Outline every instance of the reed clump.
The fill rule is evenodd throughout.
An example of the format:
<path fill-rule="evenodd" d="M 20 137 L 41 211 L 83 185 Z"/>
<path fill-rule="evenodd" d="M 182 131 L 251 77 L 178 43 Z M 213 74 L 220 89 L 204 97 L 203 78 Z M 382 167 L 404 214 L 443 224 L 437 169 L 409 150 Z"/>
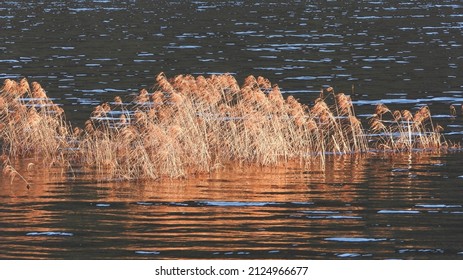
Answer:
<path fill-rule="evenodd" d="M 291 96 L 284 98 L 278 86 L 263 77 L 248 76 L 241 86 L 231 74 L 203 76 L 180 75 L 169 79 L 162 73 L 157 76 L 155 85 L 151 93 L 143 88 L 133 100 L 125 101 L 120 97 L 96 107 L 83 129 L 66 125 L 62 109 L 50 100 L 39 84 L 33 82 L 31 88 L 25 79 L 19 81 L 5 80 L 0 93 L 0 140 L 4 153 L 11 157 L 35 156 L 47 163 L 92 168 L 113 178 L 130 179 L 151 179 L 184 177 L 190 174 L 208 172 L 231 163 L 252 164 L 267 166 L 282 164 L 292 161 L 311 162 L 318 160 L 322 165 L 326 154 L 364 153 L 378 148 L 395 151 L 410 151 L 417 148 L 428 149 L 440 149 L 448 145 L 431 121 L 429 109 L 422 109 L 414 115 L 408 112 L 391 113 L 385 106 L 379 106 L 370 121 L 372 133 L 364 129 L 361 121 L 356 117 L 350 96 L 340 93 L 336 94 L 332 88 L 325 90 L 312 106 L 303 105 Z M 385 120 L 390 114 L 391 120 Z"/>
<path fill-rule="evenodd" d="M 379 149 L 397 152 L 416 150 L 436 150 L 449 147 L 449 143 L 442 137 L 441 133 L 443 129 L 442 127 L 433 123 L 430 110 L 428 106 L 423 106 L 414 114 L 407 110 L 400 111 L 396 110 L 392 112 L 388 107 L 383 104 L 377 104 L 375 113 L 370 119 L 370 128 L 377 135 L 371 135 L 373 146 Z"/>
<path fill-rule="evenodd" d="M 4 84 L 0 91 L 0 142 L 4 153 L 11 157 L 35 157 L 40 158 L 51 165 L 55 164 L 61 164 L 67 159 L 65 154 L 70 142 L 68 138 L 70 131 L 64 120 L 64 112 L 62 108 L 53 103 L 51 99 L 47 96 L 45 91 L 38 83 L 34 82 L 30 86 L 27 80 L 24 78 L 18 82 L 8 79 L 4 80 Z"/>

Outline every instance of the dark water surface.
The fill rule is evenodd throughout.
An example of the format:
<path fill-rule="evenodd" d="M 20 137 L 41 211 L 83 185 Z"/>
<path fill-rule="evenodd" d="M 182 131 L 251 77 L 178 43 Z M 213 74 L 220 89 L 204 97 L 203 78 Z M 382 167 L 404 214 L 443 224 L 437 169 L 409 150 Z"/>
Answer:
<path fill-rule="evenodd" d="M 318 95 L 321 88 L 329 86 L 352 95 L 358 114 L 365 119 L 377 103 L 385 103 L 392 109 L 415 109 L 428 104 L 437 122 L 445 127 L 444 136 L 453 141 L 462 142 L 463 132 L 463 33 L 463 4 L 459 1 L 337 1 L 291 1 L 284 3 L 261 1 L 101 1 L 2 1 L 0 8 L 0 80 L 25 76 L 31 81 L 38 81 L 58 103 L 63 105 L 69 120 L 77 124 L 87 119 L 94 106 L 115 97 L 136 94 L 141 87 L 152 87 L 156 75 L 232 73 L 241 79 L 250 74 L 264 76 L 280 86 L 286 94 L 292 94 L 309 105 Z M 154 182 L 99 182 L 90 174 L 77 172 L 73 174 L 35 167 L 28 171 L 26 160 L 15 165 L 33 184 L 29 190 L 17 177 L 11 184 L 9 177 L 0 173 L 0 258 L 276 258 L 463 259 L 463 153 L 446 154 L 361 155 L 329 158 L 325 169 L 292 167 L 260 170 L 234 169 L 184 181 Z M 457 117 L 450 116 L 449 105 L 457 107 Z"/>

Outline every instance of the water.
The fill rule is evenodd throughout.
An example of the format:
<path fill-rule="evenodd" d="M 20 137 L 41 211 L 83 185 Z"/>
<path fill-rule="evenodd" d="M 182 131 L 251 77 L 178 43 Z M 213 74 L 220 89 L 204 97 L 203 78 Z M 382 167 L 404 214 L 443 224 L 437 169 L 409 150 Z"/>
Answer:
<path fill-rule="evenodd" d="M 70 121 L 78 125 L 88 118 L 93 107 L 116 96 L 134 95 L 140 88 L 153 86 L 155 75 L 232 73 L 241 79 L 250 74 L 265 76 L 304 103 L 311 104 L 322 87 L 332 86 L 337 90 L 352 94 L 357 114 L 366 119 L 379 101 L 394 109 L 415 109 L 428 104 L 437 122 L 445 127 L 444 136 L 453 141 L 463 141 L 463 120 L 461 106 L 463 102 L 462 63 L 463 7 L 459 1 L 441 1 L 437 4 L 419 1 L 341 3 L 334 1 L 321 4 L 316 1 L 291 1 L 287 3 L 270 3 L 266 1 L 75 1 L 4 1 L 0 6 L 0 80 L 25 76 L 42 84 L 56 103 L 62 104 Z M 463 173 L 461 152 L 444 154 L 363 155 L 329 158 L 325 170 L 292 166 L 286 168 L 257 170 L 246 168 L 231 169 L 182 181 L 154 182 L 108 182 L 82 170 L 67 172 L 35 166 L 27 171 L 28 159 L 14 165 L 33 184 L 29 189 L 17 177 L 12 181 L 4 174 L 0 175 L 0 258 L 275 258 L 458 259 L 463 257 L 461 225 L 463 221 Z M 449 105 L 457 107 L 457 117 L 450 117 Z"/>
<path fill-rule="evenodd" d="M 0 214 L 1 221 L 0 258 L 99 258 L 303 258 L 320 259 L 353 258 L 380 259 L 388 258 L 449 259 L 461 258 L 463 253 L 461 224 L 463 219 L 462 171 L 451 167 L 460 166 L 463 162 L 461 154 L 439 155 L 414 154 L 410 155 L 364 155 L 329 158 L 325 171 L 297 167 L 256 169 L 238 168 L 184 181 L 153 182 L 95 182 L 89 173 L 72 178 L 68 174 L 50 173 L 50 178 L 32 171 L 26 172 L 35 184 L 29 189 L 17 182 L 11 186 L 6 178 L 2 179 Z"/>

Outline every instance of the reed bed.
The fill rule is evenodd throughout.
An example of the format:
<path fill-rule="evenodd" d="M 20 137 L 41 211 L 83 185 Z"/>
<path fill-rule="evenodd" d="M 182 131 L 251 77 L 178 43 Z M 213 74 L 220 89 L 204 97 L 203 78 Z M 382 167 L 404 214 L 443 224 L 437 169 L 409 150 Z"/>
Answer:
<path fill-rule="evenodd" d="M 157 76 L 155 85 L 151 93 L 143 88 L 133 100 L 125 101 L 120 97 L 96 107 L 83 128 L 73 127 L 66 123 L 63 110 L 50 99 L 40 85 L 35 82 L 30 85 L 25 78 L 19 82 L 6 79 L 0 92 L 0 144 L 6 157 L 35 157 L 50 165 L 92 168 L 113 178 L 126 179 L 152 179 L 185 177 L 192 174 L 209 172 L 232 163 L 273 166 L 295 161 L 312 164 L 316 161 L 323 165 L 325 156 L 329 154 L 342 154 L 361 153 L 381 150 L 399 152 L 406 152 L 418 149 L 440 150 L 449 147 L 439 130 L 432 122 L 429 108 L 424 107 L 413 115 L 410 111 L 392 112 L 383 105 L 378 105 L 375 113 L 369 121 L 371 129 L 364 129 L 361 121 L 356 117 L 350 96 L 340 93 L 336 94 L 332 88 L 325 89 L 311 106 L 302 104 L 291 96 L 284 98 L 277 85 L 273 85 L 265 78 L 248 76 L 241 87 L 231 74 L 205 76 L 180 75 L 169 79 L 162 73 Z"/>

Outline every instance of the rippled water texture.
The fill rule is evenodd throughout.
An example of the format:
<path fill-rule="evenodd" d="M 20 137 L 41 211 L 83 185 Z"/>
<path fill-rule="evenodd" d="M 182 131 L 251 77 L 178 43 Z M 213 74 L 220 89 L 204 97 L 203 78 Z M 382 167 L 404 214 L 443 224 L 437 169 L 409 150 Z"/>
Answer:
<path fill-rule="evenodd" d="M 445 126 L 444 135 L 452 141 L 463 142 L 463 81 L 462 77 L 463 7 L 460 1 L 363 1 L 352 3 L 341 1 L 290 1 L 284 4 L 261 1 L 102 1 L 2 1 L 0 8 L 0 80 L 25 76 L 31 81 L 39 81 L 56 103 L 63 104 L 69 121 L 78 124 L 87 119 L 94 106 L 120 95 L 134 95 L 142 87 L 151 87 L 157 74 L 164 71 L 169 77 L 180 74 L 234 73 L 240 81 L 249 74 L 265 76 L 281 87 L 285 94 L 292 94 L 308 105 L 318 96 L 321 88 L 331 86 L 352 96 L 357 114 L 364 119 L 372 113 L 377 102 L 385 103 L 392 109 L 416 109 L 424 105 L 429 105 L 435 122 Z M 463 158 L 461 152 L 446 154 L 360 155 L 328 158 L 326 168 L 291 166 L 276 169 L 227 168 L 219 172 L 183 181 L 151 182 L 107 182 L 81 170 L 66 171 L 34 167 L 28 171 L 28 159 L 14 165 L 33 184 L 29 190 L 17 177 L 11 182 L 8 176 L 0 174 L 0 258 L 276 258 L 463 259 Z M 450 116 L 449 105 L 456 106 L 456 116 Z"/>
<path fill-rule="evenodd" d="M 293 167 L 260 169 L 238 168 L 188 180 L 157 183 L 129 183 L 125 182 L 95 183 L 90 173 L 72 179 L 69 175 L 51 171 L 48 177 L 32 171 L 24 173 L 33 178 L 34 184 L 29 190 L 22 184 L 10 185 L 7 179 L 2 180 L 0 212 L 1 223 L 0 240 L 0 258 L 250 258 L 355 258 L 382 259 L 386 258 L 455 259 L 463 257 L 463 233 L 461 226 L 463 218 L 462 172 L 448 169 L 463 164 L 462 155 L 417 155 L 352 156 L 329 158 L 325 169 Z"/>

